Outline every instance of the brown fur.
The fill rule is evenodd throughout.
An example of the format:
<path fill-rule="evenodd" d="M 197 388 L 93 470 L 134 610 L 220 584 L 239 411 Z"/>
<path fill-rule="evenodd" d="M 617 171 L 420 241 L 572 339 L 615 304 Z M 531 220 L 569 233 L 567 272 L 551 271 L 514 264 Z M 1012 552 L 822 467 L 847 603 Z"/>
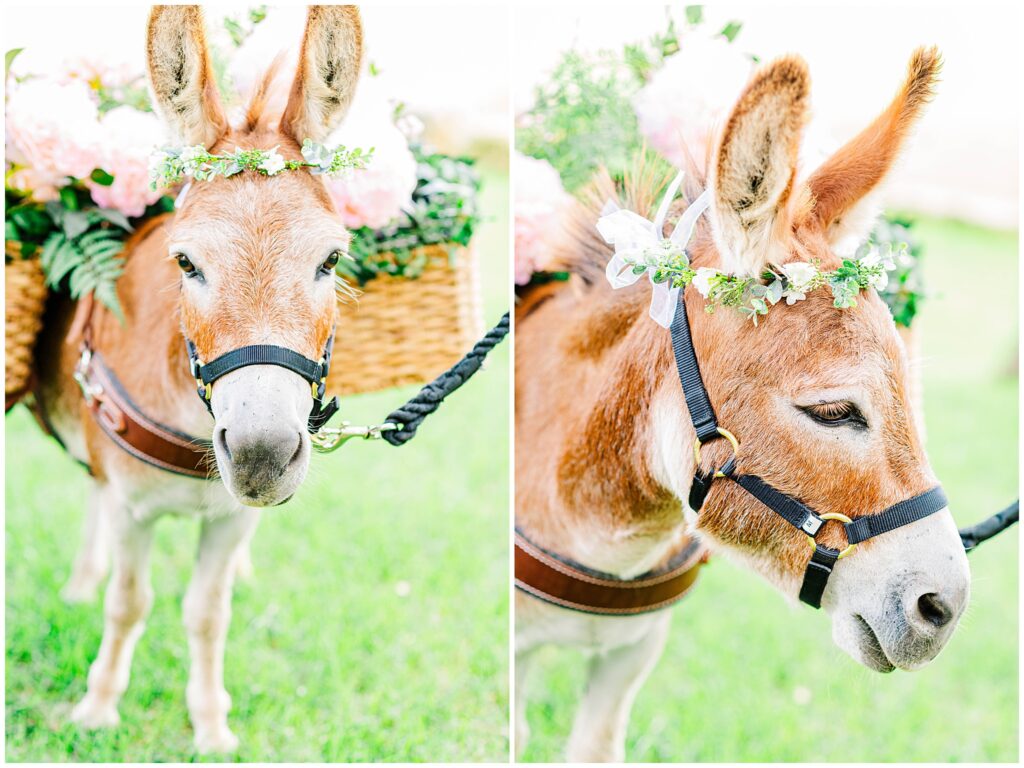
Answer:
<path fill-rule="evenodd" d="M 858 202 L 875 189 L 889 171 L 913 126 L 927 103 L 931 100 L 941 67 L 941 58 L 936 47 L 916 49 L 909 64 L 906 79 L 888 108 L 859 134 L 845 145 L 810 177 L 808 184 L 813 207 L 810 214 L 825 231 L 832 231 Z"/>
<path fill-rule="evenodd" d="M 347 111 L 354 95 L 362 60 L 363 50 L 362 27 L 357 6 L 310 6 L 306 30 L 299 56 L 299 76 L 295 79 L 281 123 L 283 131 L 301 143 L 306 138 L 321 142 Z"/>
<path fill-rule="evenodd" d="M 156 106 L 167 124 L 183 144 L 209 147 L 227 131 L 227 122 L 221 102 L 207 46 L 202 12 L 199 6 L 154 6 L 149 17 L 147 40 L 147 63 Z"/>
<path fill-rule="evenodd" d="M 679 435 L 692 434 L 674 364 L 669 334 L 647 318 L 649 287 L 645 281 L 613 293 L 602 276 L 611 250 L 596 233 L 597 210 L 616 191 L 607 175 L 599 177 L 569 218 L 567 244 L 559 262 L 580 277 L 558 291 L 545 286 L 542 302 L 528 297 L 516 322 L 516 519 L 538 543 L 572 557 L 581 556 L 581 536 L 619 542 L 635 536 L 669 535 L 681 522 L 679 502 L 654 476 L 651 460 L 656 433 L 652 405 L 660 396 L 671 402 L 681 421 Z M 872 292 L 861 294 L 856 309 L 836 310 L 827 290 L 817 290 L 795 306 L 778 305 L 756 326 L 726 308 L 709 315 L 695 289 L 685 293 L 697 357 L 720 423 L 740 438 L 739 472 L 756 474 L 820 511 L 840 512 L 854 518 L 876 512 L 935 483 L 912 420 L 905 353 L 884 303 Z M 822 222 L 812 216 L 794 220 L 784 208 L 793 195 L 793 177 L 807 94 L 806 67 L 793 57 L 763 68 L 744 93 L 726 126 L 713 179 L 719 204 L 739 214 L 759 207 L 771 220 L 773 263 L 817 259 L 825 270 L 839 265 Z M 796 579 L 810 556 L 805 538 L 732 482 L 717 481 L 700 516 L 700 529 L 724 544 L 773 558 L 780 573 Z M 869 397 L 871 429 L 853 449 L 796 410 L 807 392 L 823 386 L 844 386 L 856 377 Z M 775 188 L 774 193 L 737 171 L 751 166 L 735 159 L 734 134 L 751 115 L 756 123 L 743 129 L 749 138 L 764 123 L 782 144 L 764 175 Z M 928 91 L 919 81 L 929 79 L 938 55 L 915 56 L 905 95 L 910 105 L 898 114 L 914 114 Z M 716 233 L 703 221 L 689 248 L 694 266 L 722 266 Z M 647 177 L 639 190 L 634 183 L 623 205 L 649 216 L 665 182 Z M 705 469 L 721 465 L 730 454 L 726 441 L 714 441 L 703 450 Z M 835 547 L 845 542 L 830 525 L 819 540 Z M 902 136 L 903 120 L 874 123 Z M 685 477 L 693 471 L 692 458 L 674 471 Z M 677 446 L 682 457 L 692 456 L 692 443 Z"/>

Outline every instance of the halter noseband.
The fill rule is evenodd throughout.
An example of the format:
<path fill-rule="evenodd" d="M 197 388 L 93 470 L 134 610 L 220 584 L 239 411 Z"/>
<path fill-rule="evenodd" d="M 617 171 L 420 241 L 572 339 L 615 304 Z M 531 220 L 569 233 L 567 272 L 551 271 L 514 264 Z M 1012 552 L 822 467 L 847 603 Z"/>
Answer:
<path fill-rule="evenodd" d="M 942 488 L 937 486 L 923 493 L 895 504 L 877 514 L 864 516 L 855 520 L 838 513 L 819 514 L 800 501 L 778 490 L 756 475 L 736 474 L 736 467 L 739 442 L 732 433 L 718 425 L 707 391 L 703 383 L 690 331 L 684 297 L 680 294 L 670 328 L 676 365 L 690 416 L 697 435 L 695 445 L 696 470 L 689 496 L 689 507 L 699 513 L 715 478 L 729 478 L 794 527 L 806 534 L 813 551 L 805 571 L 799 600 L 820 609 L 821 597 L 837 560 L 852 553 L 858 543 L 917 521 L 937 512 L 949 505 Z M 733 454 L 720 469 L 707 472 L 701 471 L 700 448 L 703 443 L 725 437 L 733 447 Z M 842 522 L 849 546 L 842 550 L 832 549 L 817 542 L 816 537 L 828 519 Z"/>
<path fill-rule="evenodd" d="M 253 365 L 276 365 L 296 373 L 310 383 L 314 404 L 308 419 L 307 429 L 313 435 L 339 410 L 337 396 L 325 403 L 326 382 L 333 348 L 333 332 L 327 341 L 321 361 L 312 360 L 291 349 L 274 345 L 250 345 L 226 353 L 207 363 L 202 362 L 192 340 L 186 339 L 191 374 L 196 381 L 198 395 L 212 416 L 212 402 L 213 382 L 234 370 Z"/>

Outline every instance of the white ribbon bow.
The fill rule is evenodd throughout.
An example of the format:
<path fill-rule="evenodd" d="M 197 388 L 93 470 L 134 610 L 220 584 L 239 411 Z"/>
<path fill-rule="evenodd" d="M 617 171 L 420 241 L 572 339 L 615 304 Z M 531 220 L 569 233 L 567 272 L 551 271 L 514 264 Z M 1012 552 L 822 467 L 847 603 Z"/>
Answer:
<path fill-rule="evenodd" d="M 681 171 L 668 187 L 653 222 L 632 211 L 621 209 L 612 201 L 608 201 L 597 223 L 598 230 L 607 243 L 615 246 L 615 252 L 606 269 L 606 277 L 614 290 L 634 284 L 644 273 L 634 273 L 634 264 L 644 264 L 646 253 L 665 250 L 666 242 L 662 234 L 664 223 L 670 204 L 675 198 L 685 176 Z M 646 272 L 653 288 L 650 310 L 651 319 L 668 329 L 674 316 L 680 289 L 670 286 L 669 282 L 655 283 L 653 276 L 654 266 L 647 266 Z M 672 249 L 684 250 L 693 233 L 697 219 L 708 208 L 710 197 L 706 190 L 692 202 L 681 217 L 667 241 Z"/>

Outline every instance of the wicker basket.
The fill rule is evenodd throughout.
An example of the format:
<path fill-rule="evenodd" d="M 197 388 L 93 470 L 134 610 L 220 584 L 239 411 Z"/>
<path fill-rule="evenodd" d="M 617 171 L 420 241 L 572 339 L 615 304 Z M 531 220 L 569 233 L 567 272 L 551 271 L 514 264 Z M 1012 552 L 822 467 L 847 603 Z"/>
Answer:
<path fill-rule="evenodd" d="M 419 278 L 411 279 L 380 276 L 367 284 L 358 299 L 339 303 L 338 329 L 328 386 L 330 394 L 348 395 L 429 381 L 463 356 L 483 332 L 475 256 L 471 248 L 454 250 L 454 267 L 444 246 L 427 246 L 427 265 Z M 5 266 L 6 331 L 5 336 L 5 404 L 8 409 L 26 391 L 31 376 L 33 347 L 41 326 L 46 294 L 44 275 L 37 259 L 21 259 L 19 243 L 7 242 L 6 251 L 12 258 Z"/>
<path fill-rule="evenodd" d="M 483 332 L 475 255 L 471 249 L 456 248 L 451 260 L 446 246 L 426 246 L 427 264 L 421 276 L 415 279 L 380 276 L 367 283 L 358 299 L 340 303 L 334 351 L 327 388 L 328 394 L 347 395 L 429 381 L 452 365 L 467 352 Z"/>
<path fill-rule="evenodd" d="M 37 259 L 23 259 L 19 242 L 7 241 L 5 245 L 5 254 L 11 258 L 5 264 L 5 410 L 10 408 L 27 390 L 32 373 L 33 353 L 36 338 L 42 325 L 42 318 L 47 292 L 44 273 Z"/>

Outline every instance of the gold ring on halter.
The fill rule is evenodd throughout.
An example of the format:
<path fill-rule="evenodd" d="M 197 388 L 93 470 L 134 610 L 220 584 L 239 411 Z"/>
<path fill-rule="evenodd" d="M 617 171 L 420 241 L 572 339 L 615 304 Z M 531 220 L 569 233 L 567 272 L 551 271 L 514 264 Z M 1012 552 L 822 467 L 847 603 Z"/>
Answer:
<path fill-rule="evenodd" d="M 839 521 L 845 524 L 849 524 L 853 522 L 851 518 L 840 513 L 826 513 L 818 516 L 821 520 L 834 520 Z M 858 544 L 849 544 L 846 548 L 841 551 L 836 559 L 841 559 L 852 553 L 856 548 Z M 814 538 L 807 534 L 808 541 L 812 549 L 816 548 L 817 544 Z"/>
<path fill-rule="evenodd" d="M 717 431 L 720 435 L 728 440 L 732 447 L 734 457 L 738 454 L 739 446 L 738 440 L 733 433 L 726 429 L 721 427 L 716 427 Z M 701 441 L 696 437 L 694 447 L 694 454 L 696 465 L 699 467 L 701 463 Z M 726 477 L 722 472 L 716 471 L 714 477 Z"/>

